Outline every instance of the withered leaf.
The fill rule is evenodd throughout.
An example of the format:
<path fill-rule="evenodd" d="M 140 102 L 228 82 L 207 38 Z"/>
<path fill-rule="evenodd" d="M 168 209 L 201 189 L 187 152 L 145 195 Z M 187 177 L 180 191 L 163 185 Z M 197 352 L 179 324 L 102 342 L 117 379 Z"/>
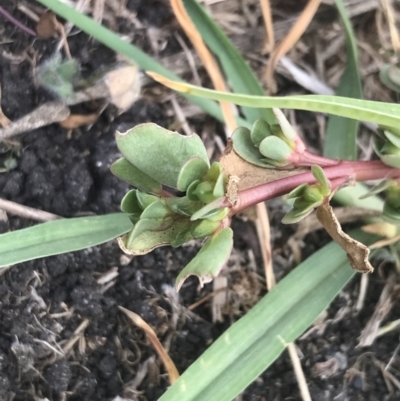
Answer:
<path fill-rule="evenodd" d="M 97 121 L 98 117 L 98 113 L 93 113 L 91 114 L 86 115 L 76 114 L 71 114 L 64 120 L 59 123 L 63 128 L 70 129 L 74 129 L 84 125 L 89 125 L 93 124 Z"/>
<path fill-rule="evenodd" d="M 60 31 L 60 24 L 56 18 L 55 14 L 50 11 L 46 11 L 48 12 L 45 12 L 41 15 L 36 27 L 36 31 L 39 37 L 44 39 L 48 39 L 52 37 L 55 33 Z"/>
<path fill-rule="evenodd" d="M 370 251 L 368 247 L 352 238 L 342 230 L 341 226 L 332 209 L 327 198 L 324 203 L 316 209 L 317 217 L 318 219 L 335 242 L 339 244 L 346 253 L 352 268 L 361 273 L 370 273 L 374 270 L 369 261 L 369 255 Z"/>

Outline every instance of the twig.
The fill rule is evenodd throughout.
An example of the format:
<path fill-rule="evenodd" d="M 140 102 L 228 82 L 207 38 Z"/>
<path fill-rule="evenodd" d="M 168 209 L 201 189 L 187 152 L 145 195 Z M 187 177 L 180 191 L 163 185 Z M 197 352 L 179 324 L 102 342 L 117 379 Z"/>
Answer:
<path fill-rule="evenodd" d="M 61 218 L 61 216 L 26 206 L 10 201 L 0 198 L 0 209 L 4 210 L 5 212 L 25 218 L 38 221 L 44 222 L 59 219 Z"/>
<path fill-rule="evenodd" d="M 40 106 L 36 109 L 18 120 L 11 123 L 6 127 L 0 130 L 0 141 L 1 141 L 10 137 L 27 131 L 31 131 L 53 123 L 65 120 L 69 116 L 70 112 L 69 108 L 64 104 L 60 102 L 50 102 Z"/>
<path fill-rule="evenodd" d="M 37 36 L 35 31 L 34 31 L 26 26 L 15 18 L 2 7 L 0 5 L 0 14 L 1 14 L 17 27 L 27 33 L 32 36 Z"/>

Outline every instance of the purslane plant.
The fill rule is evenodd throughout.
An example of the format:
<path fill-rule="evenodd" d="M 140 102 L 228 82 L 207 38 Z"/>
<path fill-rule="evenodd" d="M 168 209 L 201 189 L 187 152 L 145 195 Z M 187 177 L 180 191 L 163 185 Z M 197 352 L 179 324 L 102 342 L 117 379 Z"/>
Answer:
<path fill-rule="evenodd" d="M 116 142 L 123 156 L 110 167 L 114 174 L 135 187 L 126 194 L 121 203 L 121 210 L 128 214 L 133 226 L 129 233 L 119 239 L 120 247 L 129 254 L 142 255 L 162 245 L 179 246 L 193 239 L 206 239 L 199 253 L 178 276 L 176 286 L 178 290 L 189 275 L 197 275 L 201 283 L 209 282 L 217 275 L 230 255 L 233 244 L 233 233 L 230 226 L 232 216 L 245 208 L 287 193 L 289 199 L 294 199 L 293 208 L 283 219 L 283 223 L 296 223 L 317 209 L 317 216 L 330 234 L 348 254 L 350 261 L 357 259 L 358 245 L 354 247 L 353 240 L 343 234 L 329 207 L 330 198 L 340 187 L 360 181 L 381 179 L 387 181 L 378 188 L 387 193 L 384 211 L 384 218 L 397 222 L 400 215 L 399 188 L 400 171 L 397 160 L 400 149 L 400 133 L 392 129 L 384 128 L 376 151 L 382 160 L 366 161 L 345 161 L 330 159 L 312 154 L 279 109 L 273 109 L 278 124 L 271 124 L 261 120 L 256 121 L 251 130 L 241 127 L 234 132 L 232 138 L 234 151 L 247 162 L 255 166 L 288 171 L 288 176 L 244 189 L 240 189 L 240 178 L 224 172 L 223 161 L 210 164 L 204 145 L 198 135 L 185 136 L 167 130 L 152 123 L 141 124 L 124 133 L 117 133 Z M 361 261 L 352 264 L 353 268 L 361 272 L 371 271 L 365 247 Z"/>

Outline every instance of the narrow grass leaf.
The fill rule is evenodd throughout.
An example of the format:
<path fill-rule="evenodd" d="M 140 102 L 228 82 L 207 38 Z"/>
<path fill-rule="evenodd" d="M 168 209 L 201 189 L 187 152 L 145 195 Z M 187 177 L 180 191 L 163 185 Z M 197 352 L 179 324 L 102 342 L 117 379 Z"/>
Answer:
<path fill-rule="evenodd" d="M 149 75 L 166 86 L 180 92 L 210 99 L 230 102 L 242 106 L 246 106 L 258 108 L 263 107 L 268 108 L 272 107 L 281 108 L 287 108 L 310 111 L 328 113 L 348 118 L 367 121 L 396 128 L 400 125 L 400 105 L 398 104 L 348 98 L 338 96 L 314 95 L 302 95 L 282 97 L 258 96 L 220 92 L 180 82 L 170 80 L 158 74 L 149 72 Z"/>
<path fill-rule="evenodd" d="M 181 399 L 187 401 L 207 401 L 211 400 L 226 401 L 231 400 L 242 391 L 276 360 L 285 349 L 287 344 L 300 336 L 316 319 L 354 274 L 347 261 L 345 253 L 335 243 L 331 243 L 316 252 L 281 281 L 248 313 L 233 325 L 202 354 L 166 392 L 158 401 L 173 401 Z M 359 231 L 350 234 L 365 243 L 371 243 L 375 238 Z"/>
<path fill-rule="evenodd" d="M 252 70 L 235 47 L 230 40 L 199 3 L 195 0 L 184 0 L 185 7 L 190 17 L 207 45 L 218 58 L 232 88 L 234 92 L 255 95 L 263 95 L 264 92 Z M 271 110 L 262 108 L 258 109 L 243 107 L 243 113 L 249 122 L 253 122 L 260 118 L 266 120 L 271 124 L 276 122 L 275 118 Z"/>
<path fill-rule="evenodd" d="M 326 131 L 326 135 L 324 147 L 324 156 L 332 158 L 354 160 L 357 158 L 357 136 L 359 125 L 357 120 L 346 118 L 339 116 L 333 115 L 329 117 Z M 338 87 L 336 93 L 339 96 L 362 99 L 362 89 L 358 63 L 358 57 L 357 44 L 354 32 L 344 4 L 343 0 L 336 0 L 336 5 L 340 15 L 344 29 L 346 38 L 347 58 L 347 63 L 346 68 L 342 76 Z"/>
<path fill-rule="evenodd" d="M 8 266 L 30 260 L 80 250 L 106 242 L 126 233 L 132 228 L 132 224 L 127 214 L 119 213 L 115 213 L 101 216 L 95 216 L 64 219 L 52 221 L 0 235 L 0 267 Z"/>

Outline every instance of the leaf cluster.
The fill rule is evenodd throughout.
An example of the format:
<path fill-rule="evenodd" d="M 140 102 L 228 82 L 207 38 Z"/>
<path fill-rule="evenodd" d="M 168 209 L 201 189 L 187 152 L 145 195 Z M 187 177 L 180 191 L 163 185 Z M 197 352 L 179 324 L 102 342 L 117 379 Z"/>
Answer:
<path fill-rule="evenodd" d="M 271 124 L 264 120 L 258 119 L 253 125 L 251 129 L 244 127 L 240 127 L 235 130 L 232 136 L 234 150 L 244 159 L 250 163 L 262 167 L 267 168 L 286 167 L 290 165 L 289 157 L 295 149 L 295 133 L 290 129 L 285 129 L 285 126 L 277 124 Z"/>
<path fill-rule="evenodd" d="M 400 168 L 400 130 L 392 127 L 381 127 L 379 134 L 380 134 L 379 138 L 376 138 L 374 142 L 374 149 L 378 156 L 379 156 L 383 163 L 392 167 Z"/>
<path fill-rule="evenodd" d="M 331 185 L 325 176 L 323 169 L 315 164 L 311 169 L 313 175 L 318 182 L 310 185 L 306 184 L 302 184 L 289 193 L 287 197 L 289 199 L 295 199 L 292 209 L 286 214 L 282 220 L 283 223 L 287 224 L 296 223 L 309 215 L 314 209 L 322 204 L 326 198 L 330 196 L 331 192 Z"/>
<path fill-rule="evenodd" d="M 133 226 L 131 230 L 120 239 L 120 245 L 127 253 L 138 255 L 147 253 L 159 246 L 168 245 L 178 247 L 193 239 L 200 239 L 212 236 L 206 243 L 198 257 L 207 260 L 206 268 L 200 269 L 198 276 L 204 282 L 215 276 L 229 255 L 232 244 L 231 228 L 224 228 L 223 221 L 227 218 L 229 209 L 221 206 L 224 197 L 227 178 L 218 163 L 210 164 L 204 145 L 198 135 L 183 136 L 178 133 L 167 130 L 155 124 L 148 123 L 139 125 L 124 133 L 117 133 L 116 140 L 123 157 L 112 165 L 111 171 L 117 176 L 135 187 L 126 194 L 121 203 L 121 210 L 128 214 Z M 226 252 L 222 252 L 222 262 L 214 256 L 218 248 L 226 248 Z M 179 194 L 184 193 L 184 195 L 174 196 L 173 190 Z M 177 287 L 183 282 L 178 279 Z"/>

